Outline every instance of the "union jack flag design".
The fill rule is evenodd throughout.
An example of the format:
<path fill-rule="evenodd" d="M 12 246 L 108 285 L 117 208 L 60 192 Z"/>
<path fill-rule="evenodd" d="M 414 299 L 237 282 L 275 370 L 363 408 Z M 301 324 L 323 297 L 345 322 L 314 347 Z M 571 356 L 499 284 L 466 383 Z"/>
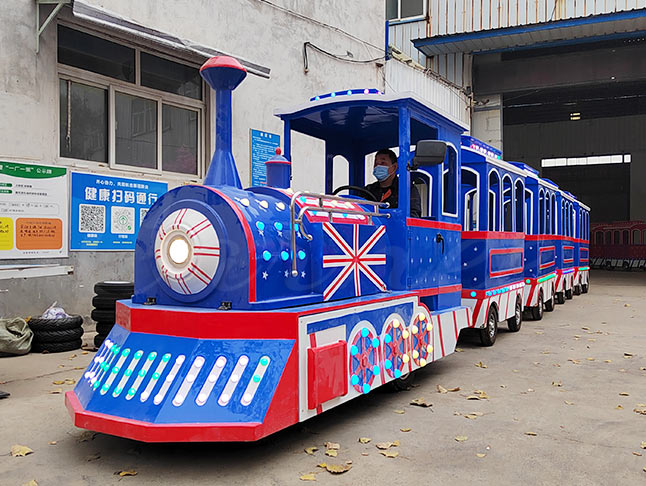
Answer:
<path fill-rule="evenodd" d="M 371 254 L 370 252 L 384 235 L 386 230 L 385 226 L 380 226 L 361 244 L 360 225 L 352 225 L 352 240 L 349 244 L 331 223 L 324 223 L 323 228 L 325 232 L 336 245 L 332 248 L 341 250 L 342 254 L 323 254 L 323 268 L 341 267 L 341 269 L 326 288 L 323 293 L 324 300 L 327 301 L 334 296 L 346 280 L 352 277 L 354 284 L 354 296 L 359 296 L 368 293 L 372 293 L 373 289 L 362 292 L 361 281 L 361 274 L 365 276 L 368 281 L 380 291 L 384 291 L 386 287 L 385 283 L 372 267 L 376 265 L 386 265 L 386 254 Z"/>

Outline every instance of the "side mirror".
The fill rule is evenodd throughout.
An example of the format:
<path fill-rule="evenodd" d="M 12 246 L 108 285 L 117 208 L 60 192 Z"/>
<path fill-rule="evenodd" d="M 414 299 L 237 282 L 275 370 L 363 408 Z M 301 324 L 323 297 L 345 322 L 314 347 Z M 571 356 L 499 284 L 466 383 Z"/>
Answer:
<path fill-rule="evenodd" d="M 420 166 L 426 166 L 437 165 L 443 163 L 446 156 L 447 146 L 446 142 L 435 140 L 422 140 L 417 142 L 411 169 L 415 170 Z"/>

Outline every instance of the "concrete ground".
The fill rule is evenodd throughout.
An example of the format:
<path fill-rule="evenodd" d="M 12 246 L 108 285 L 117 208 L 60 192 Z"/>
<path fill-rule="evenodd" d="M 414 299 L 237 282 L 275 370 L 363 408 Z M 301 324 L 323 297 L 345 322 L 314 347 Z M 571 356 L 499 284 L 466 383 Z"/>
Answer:
<path fill-rule="evenodd" d="M 76 352 L 0 359 L 0 387 L 13 395 L 0 402 L 0 485 L 22 485 L 33 479 L 40 485 L 173 484 L 284 485 L 305 484 L 299 477 L 312 472 L 319 485 L 387 485 L 480 483 L 485 484 L 560 484 L 571 485 L 646 484 L 646 416 L 633 411 L 646 408 L 646 273 L 598 272 L 592 275 L 590 294 L 576 297 L 537 322 L 525 321 L 519 333 L 500 332 L 494 348 L 480 348 L 475 336 L 462 336 L 458 352 L 423 369 L 417 377 L 417 386 L 400 394 L 380 390 L 254 444 L 145 444 L 100 434 L 89 434 L 73 427 L 58 390 L 71 390 L 72 384 L 54 385 L 54 381 L 78 379 L 94 353 Z M 348 472 L 335 476 L 317 464 L 344 464 L 352 465 Z M 9 452 L 13 444 L 29 446 L 34 452 L 24 457 L 12 457 Z M 381 454 L 375 443 L 400 441 L 386 452 L 398 452 L 393 459 Z M 340 444 L 337 458 L 325 456 L 325 441 Z M 422 397 L 434 405 L 428 409 L 412 406 L 410 401 Z M 468 400 L 475 390 L 483 390 L 489 399 Z M 436 385 L 446 388 L 460 387 L 460 391 L 439 393 Z M 136 476 L 119 477 L 119 471 L 136 471 Z M 314 446 L 320 449 L 309 456 L 303 449 Z M 359 437 L 371 438 L 368 444 L 359 443 Z"/>

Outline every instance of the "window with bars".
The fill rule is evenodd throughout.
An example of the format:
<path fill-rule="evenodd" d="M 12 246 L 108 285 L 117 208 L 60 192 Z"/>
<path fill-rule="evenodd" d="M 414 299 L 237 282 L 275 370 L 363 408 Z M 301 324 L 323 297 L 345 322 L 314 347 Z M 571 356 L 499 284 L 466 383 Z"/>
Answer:
<path fill-rule="evenodd" d="M 206 107 L 202 80 L 198 68 L 79 30 L 59 24 L 58 35 L 60 157 L 108 164 L 113 168 L 158 173 L 173 173 L 200 177 L 202 170 L 202 149 Z"/>

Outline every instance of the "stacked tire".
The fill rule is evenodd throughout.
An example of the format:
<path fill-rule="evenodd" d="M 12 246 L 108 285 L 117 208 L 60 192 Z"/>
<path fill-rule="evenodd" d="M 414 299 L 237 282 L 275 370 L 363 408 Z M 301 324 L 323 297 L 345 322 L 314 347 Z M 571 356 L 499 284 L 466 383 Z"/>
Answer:
<path fill-rule="evenodd" d="M 81 316 L 72 316 L 64 318 L 56 318 L 52 319 L 44 318 L 31 318 L 28 322 L 29 326 L 34 334 L 31 348 L 32 352 L 40 352 L 55 353 L 69 351 L 81 348 L 82 342 L 81 338 L 84 332 L 82 327 L 83 319 Z"/>
<path fill-rule="evenodd" d="M 105 281 L 95 284 L 94 289 L 95 295 L 92 300 L 92 304 L 94 308 L 91 313 L 91 317 L 96 323 L 96 330 L 98 334 L 94 338 L 94 343 L 96 347 L 100 347 L 114 325 L 116 315 L 116 300 L 129 299 L 132 295 L 134 291 L 134 285 L 132 282 L 110 281 Z"/>

